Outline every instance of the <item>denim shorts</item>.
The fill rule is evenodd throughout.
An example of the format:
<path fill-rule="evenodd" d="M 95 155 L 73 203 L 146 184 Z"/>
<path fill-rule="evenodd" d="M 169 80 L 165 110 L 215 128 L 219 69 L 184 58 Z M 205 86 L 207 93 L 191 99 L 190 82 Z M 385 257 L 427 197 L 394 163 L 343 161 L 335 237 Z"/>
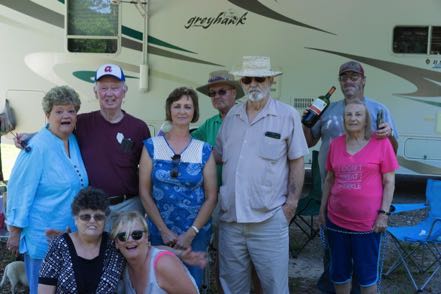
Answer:
<path fill-rule="evenodd" d="M 369 287 L 378 283 L 380 272 L 380 251 L 382 238 L 382 234 L 371 232 L 355 232 L 340 227 L 327 220 L 327 237 L 331 255 L 330 258 L 330 276 L 332 281 L 336 284 L 344 284 L 349 282 L 352 278 L 352 272 L 355 271 L 358 277 L 359 281 L 361 287 Z"/>

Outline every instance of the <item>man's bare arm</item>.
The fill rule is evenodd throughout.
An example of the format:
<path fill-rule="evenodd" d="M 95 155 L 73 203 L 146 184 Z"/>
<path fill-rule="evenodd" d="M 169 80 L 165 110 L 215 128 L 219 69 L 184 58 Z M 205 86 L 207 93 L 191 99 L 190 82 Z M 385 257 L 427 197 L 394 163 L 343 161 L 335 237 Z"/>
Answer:
<path fill-rule="evenodd" d="M 304 160 L 303 156 L 297 159 L 289 160 L 289 168 L 288 189 L 288 193 L 286 202 L 283 206 L 284 212 L 288 222 L 290 222 L 294 216 L 302 191 L 304 179 Z"/>

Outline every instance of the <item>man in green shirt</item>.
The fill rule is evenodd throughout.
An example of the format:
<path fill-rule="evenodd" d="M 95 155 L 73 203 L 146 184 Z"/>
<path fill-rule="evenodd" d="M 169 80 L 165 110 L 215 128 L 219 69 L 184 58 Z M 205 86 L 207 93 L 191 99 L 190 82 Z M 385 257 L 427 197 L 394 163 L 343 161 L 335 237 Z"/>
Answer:
<path fill-rule="evenodd" d="M 218 70 L 210 73 L 209 76 L 208 83 L 197 88 L 199 92 L 209 97 L 210 97 L 213 107 L 219 111 L 219 113 L 208 119 L 197 129 L 191 133 L 194 138 L 207 142 L 214 147 L 215 145 L 217 135 L 222 123 L 222 121 L 228 112 L 234 105 L 236 100 L 244 96 L 244 93 L 240 84 L 238 81 L 234 80 L 234 76 L 225 70 Z M 222 169 L 222 164 L 217 164 L 217 177 L 219 187 L 222 183 L 221 180 Z"/>
<path fill-rule="evenodd" d="M 216 115 L 208 119 L 196 130 L 192 134 L 193 137 L 207 142 L 214 146 L 216 141 L 216 136 L 224 118 L 228 112 L 235 104 L 235 100 L 241 98 L 244 94 L 241 86 L 238 81 L 234 80 L 234 76 L 225 70 L 218 70 L 210 73 L 208 83 L 197 88 L 199 92 L 211 98 L 212 106 L 220 112 Z"/>

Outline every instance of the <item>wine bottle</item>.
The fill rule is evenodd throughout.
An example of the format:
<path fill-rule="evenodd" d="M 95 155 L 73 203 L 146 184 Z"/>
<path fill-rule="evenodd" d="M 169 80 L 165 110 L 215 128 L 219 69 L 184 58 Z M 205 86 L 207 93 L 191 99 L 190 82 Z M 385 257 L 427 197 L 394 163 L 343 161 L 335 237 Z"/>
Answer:
<path fill-rule="evenodd" d="M 381 109 L 377 112 L 376 123 L 377 131 L 380 127 L 379 126 L 384 123 L 384 116 L 383 109 Z"/>
<path fill-rule="evenodd" d="M 330 97 L 335 91 L 336 89 L 333 85 L 328 92 L 323 96 L 321 96 L 315 99 L 312 104 L 308 107 L 305 114 L 302 118 L 302 122 L 306 127 L 311 128 L 315 124 L 326 109 L 329 106 L 330 102 Z"/>

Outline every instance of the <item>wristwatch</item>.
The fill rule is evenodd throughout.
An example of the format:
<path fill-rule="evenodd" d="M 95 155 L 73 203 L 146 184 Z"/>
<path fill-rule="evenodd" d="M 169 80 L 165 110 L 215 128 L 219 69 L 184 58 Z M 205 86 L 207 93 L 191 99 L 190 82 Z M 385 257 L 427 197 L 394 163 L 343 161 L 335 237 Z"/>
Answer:
<path fill-rule="evenodd" d="M 385 210 L 380 209 L 379 211 L 378 209 L 378 214 L 384 214 L 388 216 L 392 214 L 390 212 L 386 212 Z"/>

